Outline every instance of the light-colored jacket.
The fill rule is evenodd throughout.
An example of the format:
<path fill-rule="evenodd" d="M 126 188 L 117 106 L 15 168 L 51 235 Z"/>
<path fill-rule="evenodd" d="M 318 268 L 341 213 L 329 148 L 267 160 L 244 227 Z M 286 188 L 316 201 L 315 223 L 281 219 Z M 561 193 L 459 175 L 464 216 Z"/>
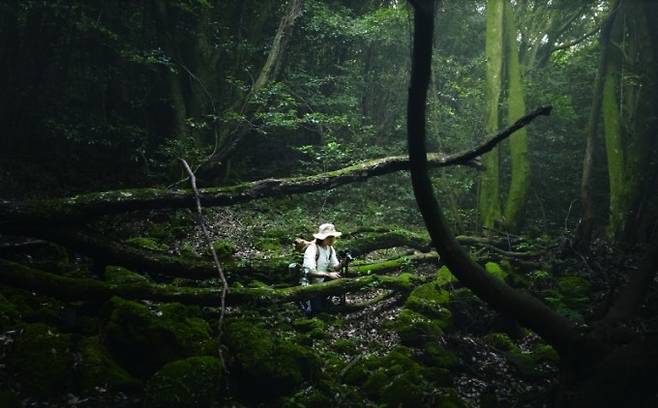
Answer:
<path fill-rule="evenodd" d="M 335 250 L 332 246 L 321 247 L 314 242 L 309 245 L 305 251 L 304 256 L 303 267 L 308 269 L 311 272 L 328 272 L 336 268 L 340 265 Z M 313 283 L 320 283 L 324 281 L 324 277 L 311 277 L 310 282 Z"/>

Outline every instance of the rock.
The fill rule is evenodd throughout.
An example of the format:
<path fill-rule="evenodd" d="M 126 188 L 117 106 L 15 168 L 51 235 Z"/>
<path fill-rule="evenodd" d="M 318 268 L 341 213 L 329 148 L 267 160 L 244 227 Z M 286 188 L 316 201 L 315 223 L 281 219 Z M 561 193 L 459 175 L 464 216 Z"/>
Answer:
<path fill-rule="evenodd" d="M 118 363 L 133 375 L 143 378 L 150 376 L 168 362 L 196 355 L 206 354 L 208 347 L 211 347 L 210 326 L 201 316 L 199 308 L 173 303 L 161 305 L 158 309 L 152 311 L 143 304 L 114 297 L 104 307 L 103 313 L 106 317 L 101 330 L 103 343 Z"/>
<path fill-rule="evenodd" d="M 20 385 L 23 392 L 28 395 L 45 398 L 65 393 L 71 386 L 71 375 L 73 360 L 73 356 L 70 350 L 71 336 L 60 332 L 55 328 L 42 323 L 32 323 L 22 327 L 20 333 L 11 347 L 7 357 L 7 369 Z"/>
<path fill-rule="evenodd" d="M 431 282 L 419 286 L 412 291 L 407 299 L 404 307 L 413 311 L 424 315 L 434 320 L 444 329 L 450 325 L 451 313 L 445 306 L 450 299 L 450 295 L 448 291 L 440 288 L 440 285 L 436 282 Z"/>
<path fill-rule="evenodd" d="M 401 343 L 409 346 L 421 346 L 428 342 L 434 341 L 439 337 L 443 335 L 443 332 L 440 321 L 436 321 L 429 318 L 422 314 L 403 308 L 398 316 L 390 325 L 400 336 Z"/>
<path fill-rule="evenodd" d="M 135 379 L 126 371 L 117 364 L 112 358 L 101 342 L 98 336 L 82 338 L 78 346 L 80 354 L 80 361 L 78 367 L 79 384 L 82 389 L 90 390 L 98 386 L 112 390 L 127 391 L 136 390 L 141 388 L 141 382 Z"/>
<path fill-rule="evenodd" d="M 224 339 L 231 355 L 234 359 L 231 370 L 232 376 L 237 382 L 237 386 L 247 399 L 265 399 L 289 394 L 305 381 L 311 381 L 319 375 L 319 360 L 314 354 L 297 344 L 281 339 L 273 338 L 272 334 L 255 321 L 246 319 L 240 319 L 231 322 L 227 322 Z"/>
<path fill-rule="evenodd" d="M 216 356 L 196 356 L 168 363 L 152 376 L 147 382 L 143 406 L 145 408 L 183 408 L 210 407 L 218 404 L 221 398 L 222 390 L 223 370 L 221 362 Z"/>

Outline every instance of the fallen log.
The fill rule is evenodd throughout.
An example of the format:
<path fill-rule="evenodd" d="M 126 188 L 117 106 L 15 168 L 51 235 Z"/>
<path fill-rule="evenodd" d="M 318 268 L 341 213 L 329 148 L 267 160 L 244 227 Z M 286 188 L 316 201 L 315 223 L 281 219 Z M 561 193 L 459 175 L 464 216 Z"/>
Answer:
<path fill-rule="evenodd" d="M 58 244 L 78 251 L 102 263 L 123 266 L 134 270 L 159 276 L 201 280 L 215 278 L 217 274 L 215 265 L 208 260 L 201 258 L 180 257 L 136 247 L 111 240 L 99 234 L 79 229 L 37 229 L 33 234 Z M 258 279 L 268 282 L 279 281 L 296 282 L 299 276 L 289 276 L 288 265 L 293 262 L 300 262 L 300 256 L 281 256 L 268 259 L 246 259 L 239 262 L 225 262 L 226 274 L 234 281 L 242 281 L 250 279 Z M 355 255 L 370 252 L 374 247 L 378 249 L 396 246 L 422 247 L 423 238 L 408 232 L 396 232 L 381 239 L 353 240 L 354 247 L 350 247 Z M 351 266 L 350 276 L 355 276 L 372 273 L 379 274 L 396 270 L 409 263 L 417 264 L 439 262 L 435 252 L 434 255 L 415 255 L 377 262 Z M 404 241 L 403 237 L 408 237 L 408 241 Z"/>
<path fill-rule="evenodd" d="M 6 285 L 69 301 L 85 301 L 101 303 L 114 296 L 119 296 L 127 299 L 166 302 L 175 302 L 205 306 L 219 306 L 221 288 L 200 288 L 180 287 L 144 282 L 125 284 L 114 284 L 92 279 L 66 277 L 38 270 L 16 263 L 0 259 L 0 283 Z M 416 285 L 422 283 L 424 279 L 408 274 L 402 274 L 397 276 L 370 275 L 351 279 L 345 278 L 308 286 L 297 286 L 274 289 L 270 287 L 246 288 L 230 288 L 227 297 L 228 304 L 233 305 L 249 303 L 263 304 L 282 303 L 303 300 L 319 296 L 337 296 L 367 288 L 377 287 L 401 291 L 409 291 Z"/>
<path fill-rule="evenodd" d="M 22 228 L 42 225 L 81 224 L 93 217 L 136 210 L 187 208 L 195 208 L 195 196 L 193 190 L 166 190 L 154 188 L 143 188 L 81 194 L 74 197 L 33 200 L 18 202 L 0 200 L 0 231 L 13 233 L 20 232 Z M 272 197 L 330 189 L 345 184 L 365 181 L 372 177 L 409 169 L 409 161 L 407 156 L 394 156 L 366 161 L 340 169 L 310 176 L 281 179 L 267 179 L 226 187 L 205 188 L 199 190 L 201 203 L 204 207 L 221 206 L 228 206 L 265 197 Z M 436 153 L 427 154 L 427 166 L 436 168 L 457 165 L 477 165 L 476 158 L 492 149 L 500 142 L 538 116 L 550 114 L 550 107 L 542 107 L 530 113 L 508 128 L 498 133 L 480 145 L 467 151 L 450 155 L 444 155 Z"/>

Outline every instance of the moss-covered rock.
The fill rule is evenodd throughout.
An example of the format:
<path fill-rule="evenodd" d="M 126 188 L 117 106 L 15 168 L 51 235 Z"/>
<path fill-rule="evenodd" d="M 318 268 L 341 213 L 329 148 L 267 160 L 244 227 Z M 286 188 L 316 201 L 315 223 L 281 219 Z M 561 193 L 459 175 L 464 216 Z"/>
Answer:
<path fill-rule="evenodd" d="M 73 355 L 70 349 L 71 343 L 70 335 L 61 333 L 53 327 L 40 323 L 34 323 L 23 326 L 7 356 L 7 369 L 14 377 L 26 394 L 44 398 L 65 393 L 70 388 L 71 373 L 73 361 Z"/>
<path fill-rule="evenodd" d="M 148 380 L 143 404 L 144 408 L 183 408 L 210 407 L 216 405 L 220 401 L 222 388 L 223 370 L 221 362 L 217 357 L 209 356 L 197 356 L 172 362 L 167 364 L 157 372 Z"/>
<path fill-rule="evenodd" d="M 532 357 L 536 362 L 541 363 L 545 362 L 554 363 L 554 364 L 559 362 L 559 356 L 557 352 L 554 348 L 549 345 L 543 344 L 538 344 L 533 348 L 532 353 Z"/>
<path fill-rule="evenodd" d="M 65 303 L 56 299 L 39 295 L 33 292 L 0 285 L 0 290 L 9 303 L 13 304 L 20 315 L 23 321 L 32 322 L 36 321 L 48 324 L 56 327 L 62 325 L 62 315 L 65 308 Z"/>
<path fill-rule="evenodd" d="M 324 322 L 316 318 L 310 319 L 298 319 L 292 322 L 292 326 L 297 330 L 303 333 L 307 333 L 317 329 L 324 330 L 326 326 Z"/>
<path fill-rule="evenodd" d="M 490 274 L 496 278 L 502 280 L 506 280 L 504 279 L 508 276 L 508 272 L 503 269 L 500 265 L 494 262 L 487 262 L 485 265 L 485 270 Z"/>
<path fill-rule="evenodd" d="M 436 321 L 444 329 L 449 326 L 451 317 L 451 312 L 444 306 L 449 302 L 450 296 L 448 291 L 440 288 L 440 285 L 436 282 L 431 282 L 417 287 L 410 293 L 405 304 L 405 308 L 422 314 Z"/>
<path fill-rule="evenodd" d="M 0 293 L 0 332 L 4 332 L 15 325 L 19 322 L 21 318 L 21 314 L 18 309 L 18 307 L 11 302 L 4 296 Z"/>
<path fill-rule="evenodd" d="M 114 297 L 104 307 L 105 320 L 101 331 L 103 343 L 118 362 L 132 374 L 141 377 L 148 377 L 168 362 L 195 355 L 207 353 L 208 345 L 211 341 L 209 324 L 199 316 L 199 309 L 174 303 L 161 305 L 158 309 L 151 310 L 143 304 Z"/>
<path fill-rule="evenodd" d="M 156 239 L 147 237 L 134 237 L 126 240 L 125 242 L 130 245 L 143 249 L 159 252 L 165 252 L 168 250 L 168 246 L 164 244 L 157 241 Z"/>
<path fill-rule="evenodd" d="M 438 344 L 427 344 L 423 349 L 422 361 L 426 365 L 433 367 L 451 368 L 457 366 L 459 363 L 459 358 L 453 353 L 447 350 Z"/>
<path fill-rule="evenodd" d="M 363 383 L 362 388 L 368 397 L 387 406 L 396 407 L 407 407 L 426 406 L 428 402 L 427 398 L 430 390 L 438 385 L 447 385 L 451 382 L 448 370 L 436 367 L 432 368 L 423 367 L 415 359 L 411 349 L 400 345 L 382 358 L 371 358 L 363 362 L 358 369 L 353 371 L 347 379 Z M 369 375 L 364 382 L 360 377 L 364 374 L 354 375 L 365 372 Z"/>
<path fill-rule="evenodd" d="M 234 359 L 233 364 L 232 377 L 237 381 L 237 385 L 247 399 L 268 398 L 289 394 L 303 382 L 315 379 L 319 373 L 319 361 L 317 357 L 303 347 L 285 340 L 273 337 L 271 333 L 254 320 L 244 319 L 239 319 L 227 323 L 224 337 L 225 343 Z M 254 388 L 260 391 L 254 394 Z"/>
<path fill-rule="evenodd" d="M 451 272 L 448 267 L 444 265 L 437 271 L 437 276 L 436 281 L 439 286 L 443 286 L 453 282 L 457 281 L 457 279 Z"/>
<path fill-rule="evenodd" d="M 519 349 L 517 345 L 513 343 L 513 342 L 507 334 L 503 333 L 490 333 L 483 337 L 483 340 L 488 344 L 499 350 L 504 351 L 518 351 Z"/>
<path fill-rule="evenodd" d="M 80 361 L 77 367 L 80 388 L 85 389 L 92 389 L 97 386 L 100 386 L 114 390 L 135 390 L 141 387 L 141 382 L 135 379 L 126 371 L 117 364 L 112 358 L 101 342 L 98 336 L 83 338 L 78 345 Z"/>
<path fill-rule="evenodd" d="M 408 309 L 403 308 L 398 316 L 390 325 L 399 335 L 402 343 L 409 346 L 421 346 L 429 341 L 435 340 L 443 334 L 440 320 L 436 321 L 429 318 L 424 315 Z"/>
<path fill-rule="evenodd" d="M 123 267 L 119 266 L 107 265 L 104 270 L 104 278 L 108 283 L 119 284 L 142 283 L 150 282 L 150 279 L 144 276 L 129 270 Z"/>

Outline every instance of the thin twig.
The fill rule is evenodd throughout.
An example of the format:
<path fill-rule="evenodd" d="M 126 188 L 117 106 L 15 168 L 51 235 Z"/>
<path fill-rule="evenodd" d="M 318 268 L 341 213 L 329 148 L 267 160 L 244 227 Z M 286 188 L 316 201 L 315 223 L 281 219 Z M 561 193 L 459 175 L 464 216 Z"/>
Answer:
<path fill-rule="evenodd" d="M 195 195 L 198 223 L 201 227 L 204 237 L 213 257 L 214 262 L 217 268 L 218 273 L 222 283 L 221 301 L 220 302 L 221 310 L 218 325 L 218 335 L 217 337 L 219 346 L 218 349 L 219 355 L 225 372 L 227 372 L 221 346 L 221 339 L 223 331 L 223 324 L 226 308 L 226 297 L 228 290 L 228 285 L 220 262 L 211 240 L 206 226 L 207 222 L 204 216 L 203 217 L 200 195 L 196 183 L 196 177 L 188 164 L 182 157 L 180 160 L 188 173 L 192 188 Z"/>

